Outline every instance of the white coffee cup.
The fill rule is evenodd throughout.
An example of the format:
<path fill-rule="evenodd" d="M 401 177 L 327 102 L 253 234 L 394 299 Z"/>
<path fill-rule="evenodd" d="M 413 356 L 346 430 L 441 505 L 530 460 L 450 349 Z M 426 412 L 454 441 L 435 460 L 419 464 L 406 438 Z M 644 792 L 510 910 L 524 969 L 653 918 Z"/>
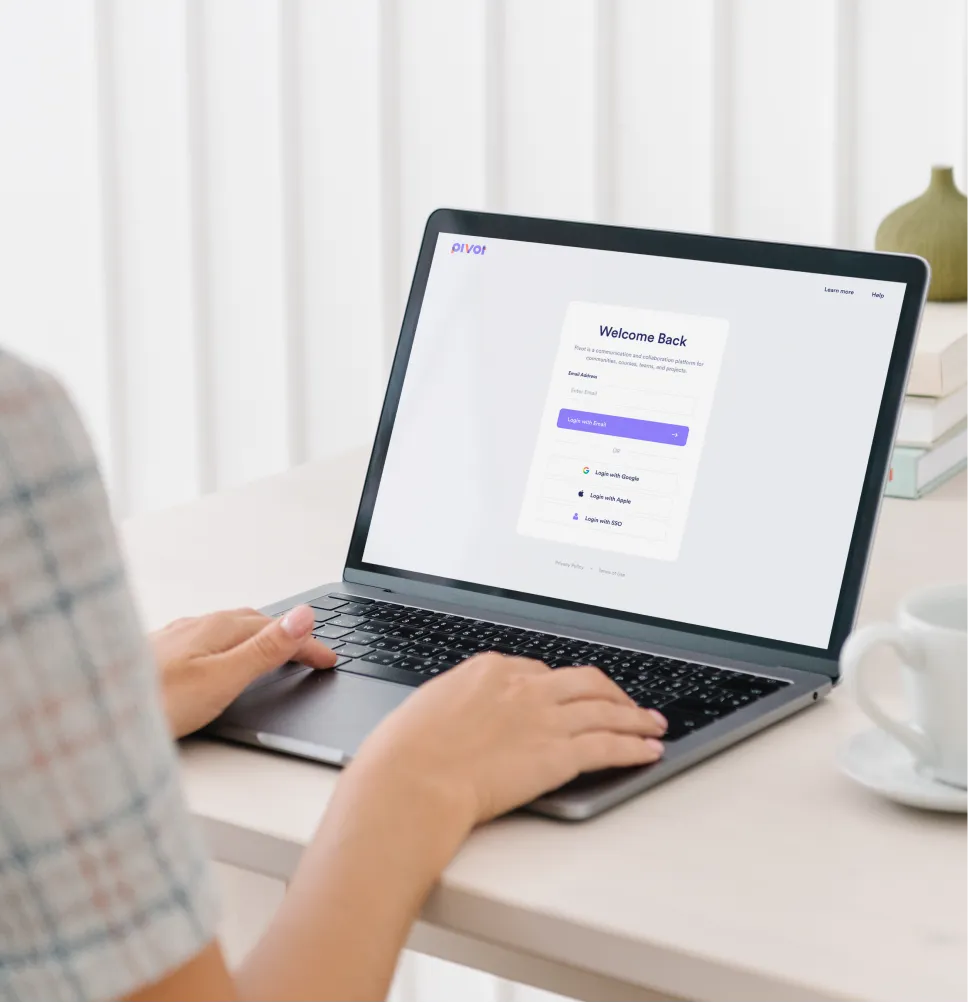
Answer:
<path fill-rule="evenodd" d="M 862 628 L 850 636 L 841 653 L 841 667 L 846 679 L 851 679 L 858 705 L 879 726 L 910 750 L 921 773 L 959 788 L 966 788 L 968 719 L 966 686 L 968 654 L 966 647 L 968 588 L 964 584 L 926 588 L 905 598 L 899 606 L 896 624 L 876 624 Z M 911 715 L 905 724 L 885 714 L 872 697 L 867 683 L 872 664 L 865 658 L 874 647 L 883 644 L 893 647 L 901 659 L 905 694 Z"/>

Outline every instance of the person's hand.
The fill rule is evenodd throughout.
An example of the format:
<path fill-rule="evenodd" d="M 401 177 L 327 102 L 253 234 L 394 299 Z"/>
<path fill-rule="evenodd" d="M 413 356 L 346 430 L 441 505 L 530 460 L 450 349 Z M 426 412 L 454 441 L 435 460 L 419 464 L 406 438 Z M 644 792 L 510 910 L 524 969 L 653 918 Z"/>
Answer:
<path fill-rule="evenodd" d="M 551 669 L 534 660 L 485 653 L 474 657 L 419 688 L 373 732 L 347 771 L 362 781 L 364 776 L 379 777 L 378 786 L 396 783 L 428 786 L 463 823 L 466 829 L 515 808 L 585 772 L 611 767 L 644 765 L 661 758 L 663 747 L 659 740 L 668 723 L 657 711 L 642 709 L 597 667 Z"/>
<path fill-rule="evenodd" d="M 311 635 L 315 617 L 309 607 L 299 606 L 276 620 L 249 608 L 218 612 L 201 617 L 179 619 L 148 636 L 159 670 L 164 705 L 171 732 L 177 738 L 190 734 L 212 721 L 258 676 L 291 660 L 319 669 L 331 668 L 336 663 L 336 655 Z"/>

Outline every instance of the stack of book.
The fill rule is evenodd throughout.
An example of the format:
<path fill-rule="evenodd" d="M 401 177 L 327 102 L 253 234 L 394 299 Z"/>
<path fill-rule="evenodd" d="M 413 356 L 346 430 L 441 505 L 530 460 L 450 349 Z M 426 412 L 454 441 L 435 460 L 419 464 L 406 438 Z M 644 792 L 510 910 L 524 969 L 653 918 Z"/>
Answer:
<path fill-rule="evenodd" d="M 966 427 L 968 408 L 968 312 L 964 303 L 928 303 L 923 316 L 892 457 L 891 468 L 885 492 L 888 496 L 914 499 L 928 493 L 965 467 L 968 456 L 968 431 Z"/>

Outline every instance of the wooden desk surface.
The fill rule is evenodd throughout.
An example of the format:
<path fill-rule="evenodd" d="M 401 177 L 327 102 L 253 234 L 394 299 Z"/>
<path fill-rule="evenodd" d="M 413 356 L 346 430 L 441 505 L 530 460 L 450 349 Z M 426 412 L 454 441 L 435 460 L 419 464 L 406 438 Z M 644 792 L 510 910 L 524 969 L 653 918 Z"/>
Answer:
<path fill-rule="evenodd" d="M 842 689 L 821 704 L 589 823 L 563 824 L 524 815 L 502 819 L 476 832 L 449 868 L 426 906 L 421 930 L 460 937 L 466 962 L 496 971 L 498 957 L 518 959 L 515 978 L 578 995 L 610 992 L 609 999 L 966 999 L 966 819 L 906 810 L 856 787 L 836 770 L 835 751 L 850 734 L 869 726 Z M 239 604 L 261 605 L 339 577 L 366 459 L 356 452 L 329 463 L 310 465 L 184 507 L 132 520 L 124 529 L 135 585 L 151 627 L 180 615 Z M 217 859 L 272 876 L 288 878 L 327 803 L 338 773 L 323 766 L 197 740 L 184 748 L 184 778 L 193 810 L 207 827 Z M 888 500 L 883 509 L 862 610 L 861 621 L 888 617 L 901 594 L 925 583 L 966 579 L 965 474 L 919 502 Z"/>

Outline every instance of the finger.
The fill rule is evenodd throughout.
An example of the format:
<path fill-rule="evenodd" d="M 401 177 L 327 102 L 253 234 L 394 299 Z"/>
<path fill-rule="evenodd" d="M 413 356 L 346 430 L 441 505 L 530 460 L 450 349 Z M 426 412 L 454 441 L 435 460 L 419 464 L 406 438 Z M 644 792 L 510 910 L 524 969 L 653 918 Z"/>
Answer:
<path fill-rule="evenodd" d="M 589 700 L 571 701 L 559 708 L 559 721 L 570 735 L 603 731 L 647 737 L 659 737 L 666 732 L 668 725 L 664 717 L 658 712 L 607 700 Z"/>
<path fill-rule="evenodd" d="M 535 659 L 517 656 L 500 656 L 506 669 L 514 673 L 534 675 L 550 674 L 552 670 L 544 663 Z"/>
<path fill-rule="evenodd" d="M 266 618 L 264 626 L 237 645 L 219 654 L 209 656 L 223 670 L 240 679 L 252 679 L 295 658 L 310 637 L 314 624 L 314 614 L 309 606 L 297 606 L 281 618 Z"/>
<path fill-rule="evenodd" d="M 661 742 L 654 738 L 644 738 L 605 731 L 582 733 L 571 740 L 570 745 L 573 766 L 577 772 L 587 772 L 616 767 L 626 767 L 649 764 L 661 758 L 664 750 Z"/>
<path fill-rule="evenodd" d="M 212 613 L 197 619 L 197 629 L 199 641 L 210 654 L 219 654 L 235 647 L 260 631 L 269 622 L 270 618 L 253 610 L 238 609 L 236 610 L 224 610 Z"/>
<path fill-rule="evenodd" d="M 597 699 L 635 706 L 634 702 L 615 682 L 610 679 L 599 669 L 593 666 L 559 668 L 552 672 L 549 684 L 556 699 L 561 703 L 586 699 Z"/>
<path fill-rule="evenodd" d="M 309 636 L 303 643 L 294 656 L 295 660 L 317 669 L 326 669 L 331 668 L 337 663 L 337 654 L 313 636 Z"/>
<path fill-rule="evenodd" d="M 197 621 L 198 617 L 179 617 L 165 625 L 161 630 L 169 630 L 179 628 Z"/>

